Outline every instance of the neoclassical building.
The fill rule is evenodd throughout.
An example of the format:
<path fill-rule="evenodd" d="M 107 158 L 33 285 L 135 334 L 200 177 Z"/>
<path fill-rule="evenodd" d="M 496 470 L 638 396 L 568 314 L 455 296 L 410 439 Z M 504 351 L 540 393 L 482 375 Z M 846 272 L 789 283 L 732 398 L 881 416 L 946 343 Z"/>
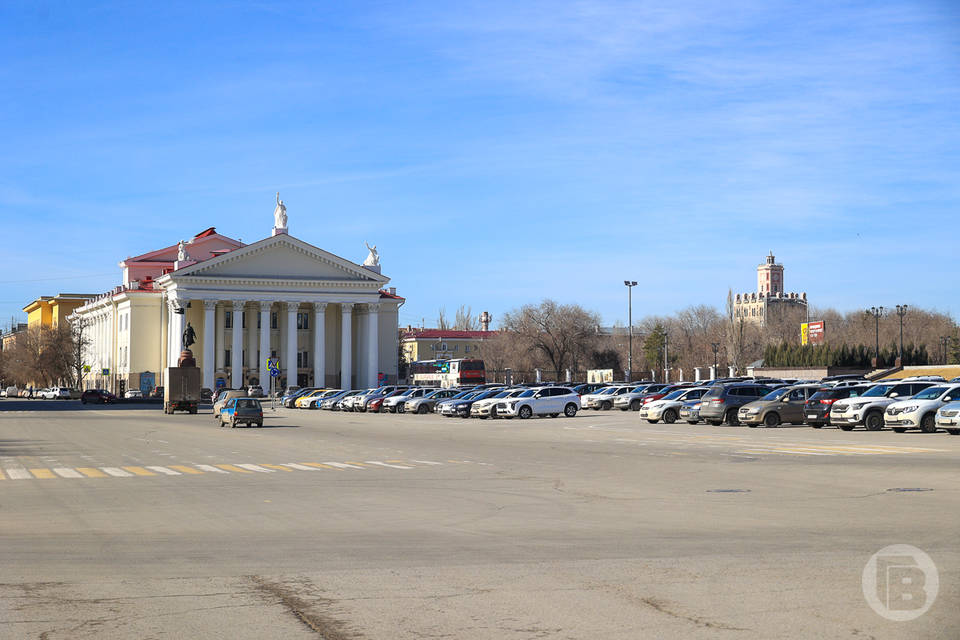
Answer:
<path fill-rule="evenodd" d="M 249 244 L 219 234 L 211 227 L 187 241 L 122 261 L 123 284 L 89 302 L 74 313 L 88 321 L 91 344 L 88 355 L 90 370 L 84 386 L 116 390 L 138 388 L 146 391 L 161 383 L 164 368 L 177 365 L 184 331 L 189 324 L 197 338 L 191 349 L 202 372 L 203 386 L 211 389 L 269 383 L 268 358 L 278 359 L 281 375 L 277 385 L 320 386 L 351 388 L 375 386 L 380 382 L 397 380 L 398 310 L 405 300 L 386 287 L 390 279 L 381 274 L 375 245 L 362 265 L 324 251 L 287 233 L 285 207 L 279 199 L 272 236 Z"/>

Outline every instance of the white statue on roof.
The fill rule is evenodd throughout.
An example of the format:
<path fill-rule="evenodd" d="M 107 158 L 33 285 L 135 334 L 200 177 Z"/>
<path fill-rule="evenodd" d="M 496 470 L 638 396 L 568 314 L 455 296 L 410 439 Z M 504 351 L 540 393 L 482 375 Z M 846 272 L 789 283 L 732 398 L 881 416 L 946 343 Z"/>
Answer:
<path fill-rule="evenodd" d="M 288 220 L 286 211 L 286 207 L 282 200 L 279 197 L 279 192 L 276 193 L 276 200 L 277 204 L 274 212 L 275 222 L 275 229 L 286 229 Z"/>
<path fill-rule="evenodd" d="M 376 245 L 371 246 L 366 241 L 365 244 L 369 252 L 369 254 L 362 264 L 363 266 L 374 267 L 379 266 L 379 256 Z"/>
<path fill-rule="evenodd" d="M 193 259 L 187 254 L 185 246 L 186 242 L 182 240 L 178 244 L 177 261 L 182 262 Z"/>

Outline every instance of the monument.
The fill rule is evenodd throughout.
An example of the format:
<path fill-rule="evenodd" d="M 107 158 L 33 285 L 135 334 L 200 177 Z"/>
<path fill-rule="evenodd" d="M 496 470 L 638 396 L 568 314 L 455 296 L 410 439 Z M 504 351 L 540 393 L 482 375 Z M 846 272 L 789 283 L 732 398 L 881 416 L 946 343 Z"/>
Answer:
<path fill-rule="evenodd" d="M 274 218 L 275 222 L 272 234 L 274 236 L 288 233 L 287 225 L 288 223 L 288 219 L 284 202 L 279 197 L 279 191 L 276 194 L 276 206 L 274 212 Z"/>
<path fill-rule="evenodd" d="M 175 411 L 185 411 L 196 415 L 201 397 L 201 372 L 197 365 L 190 346 L 196 343 L 196 332 L 188 322 L 181 336 L 182 350 L 176 367 L 166 367 L 166 384 L 164 390 L 164 413 L 171 414 Z M 180 309 L 174 313 L 183 313 L 186 309 Z"/>
<path fill-rule="evenodd" d="M 379 256 L 376 245 L 371 246 L 366 242 L 364 242 L 369 252 L 369 254 L 361 265 L 379 274 L 380 272 L 380 265 Z"/>

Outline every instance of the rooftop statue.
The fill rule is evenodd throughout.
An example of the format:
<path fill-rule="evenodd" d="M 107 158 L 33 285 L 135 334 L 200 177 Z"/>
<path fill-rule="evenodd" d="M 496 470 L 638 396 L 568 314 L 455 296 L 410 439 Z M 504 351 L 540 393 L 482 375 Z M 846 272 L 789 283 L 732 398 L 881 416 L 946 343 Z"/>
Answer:
<path fill-rule="evenodd" d="M 286 211 L 286 207 L 282 200 L 279 197 L 279 192 L 276 193 L 276 200 L 277 204 L 274 212 L 275 222 L 275 228 L 280 229 L 286 229 L 288 220 Z"/>
<path fill-rule="evenodd" d="M 365 242 L 366 247 L 369 251 L 369 254 L 363 263 L 363 266 L 379 266 L 379 256 L 376 245 L 372 246 Z"/>

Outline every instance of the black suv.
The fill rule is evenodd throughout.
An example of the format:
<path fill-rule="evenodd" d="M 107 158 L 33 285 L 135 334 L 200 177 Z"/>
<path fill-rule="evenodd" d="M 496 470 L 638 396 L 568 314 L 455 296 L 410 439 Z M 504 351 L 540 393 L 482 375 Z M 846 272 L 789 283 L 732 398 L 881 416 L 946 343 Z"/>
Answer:
<path fill-rule="evenodd" d="M 832 387 L 825 387 L 820 389 L 806 401 L 804 408 L 804 423 L 818 429 L 830 424 L 829 417 L 832 406 L 836 401 L 858 397 L 872 387 L 872 383 L 858 386 L 852 386 L 836 388 Z"/>
<path fill-rule="evenodd" d="M 699 417 L 712 425 L 717 426 L 725 423 L 731 426 L 736 426 L 740 424 L 737 416 L 739 408 L 748 403 L 759 399 L 773 390 L 773 386 L 745 383 L 732 383 L 724 385 L 716 385 L 701 397 Z"/>

